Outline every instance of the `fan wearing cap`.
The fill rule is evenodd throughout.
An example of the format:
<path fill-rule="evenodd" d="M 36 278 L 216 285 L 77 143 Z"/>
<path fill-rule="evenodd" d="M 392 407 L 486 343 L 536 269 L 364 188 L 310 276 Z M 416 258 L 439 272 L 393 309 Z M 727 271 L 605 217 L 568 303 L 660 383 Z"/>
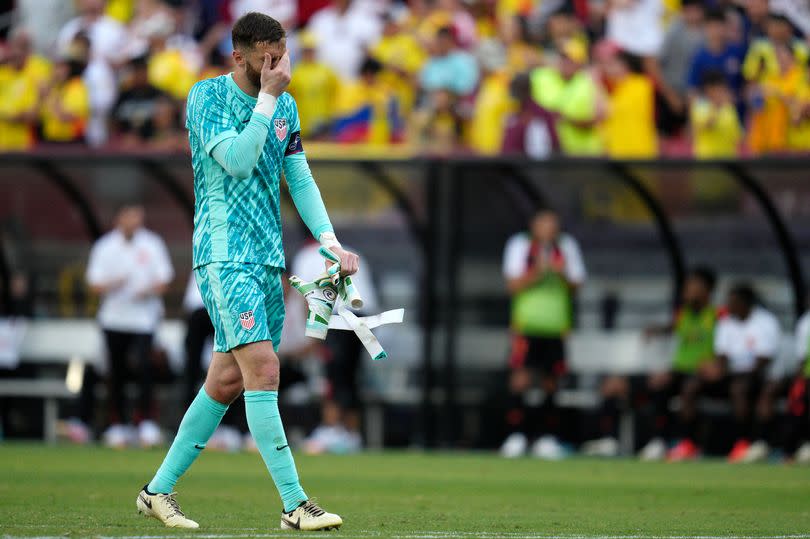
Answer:
<path fill-rule="evenodd" d="M 587 45 L 577 38 L 569 38 L 559 48 L 559 57 L 556 65 L 538 68 L 531 72 L 532 97 L 540 106 L 557 114 L 559 118 L 557 128 L 563 153 L 580 156 L 597 156 L 602 154 L 603 146 L 598 127 L 601 116 L 598 87 L 591 75 L 587 70 L 588 54 Z"/>

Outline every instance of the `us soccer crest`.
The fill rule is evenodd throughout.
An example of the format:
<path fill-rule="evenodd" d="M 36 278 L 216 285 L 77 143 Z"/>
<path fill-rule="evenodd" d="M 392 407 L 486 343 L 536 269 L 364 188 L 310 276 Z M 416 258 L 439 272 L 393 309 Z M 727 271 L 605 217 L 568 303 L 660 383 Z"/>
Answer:
<path fill-rule="evenodd" d="M 254 311 L 250 310 L 245 312 L 240 313 L 239 316 L 240 323 L 243 328 L 248 331 L 252 329 L 255 324 Z"/>
<path fill-rule="evenodd" d="M 278 118 L 274 120 L 275 133 L 279 141 L 283 141 L 285 139 L 287 132 L 287 122 L 285 118 Z"/>

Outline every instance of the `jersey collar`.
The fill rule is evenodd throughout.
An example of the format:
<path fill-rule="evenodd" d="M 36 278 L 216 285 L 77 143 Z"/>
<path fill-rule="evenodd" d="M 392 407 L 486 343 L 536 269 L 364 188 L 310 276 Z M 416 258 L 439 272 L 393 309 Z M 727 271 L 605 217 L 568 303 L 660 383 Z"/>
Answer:
<path fill-rule="evenodd" d="M 227 82 L 230 87 L 239 97 L 253 106 L 257 103 L 257 98 L 250 95 L 244 92 L 233 79 L 233 73 L 226 74 Z"/>

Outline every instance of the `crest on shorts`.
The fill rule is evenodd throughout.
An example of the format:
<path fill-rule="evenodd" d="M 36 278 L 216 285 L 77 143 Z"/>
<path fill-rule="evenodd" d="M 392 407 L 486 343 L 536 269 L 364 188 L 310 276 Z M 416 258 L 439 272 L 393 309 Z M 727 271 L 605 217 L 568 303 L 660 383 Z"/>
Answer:
<path fill-rule="evenodd" d="M 279 141 L 284 141 L 287 134 L 287 122 L 285 118 L 277 118 L 273 121 L 275 129 L 275 133 Z"/>
<path fill-rule="evenodd" d="M 239 316 L 240 323 L 243 328 L 248 331 L 252 329 L 255 324 L 254 311 L 250 310 L 245 312 L 240 313 Z"/>

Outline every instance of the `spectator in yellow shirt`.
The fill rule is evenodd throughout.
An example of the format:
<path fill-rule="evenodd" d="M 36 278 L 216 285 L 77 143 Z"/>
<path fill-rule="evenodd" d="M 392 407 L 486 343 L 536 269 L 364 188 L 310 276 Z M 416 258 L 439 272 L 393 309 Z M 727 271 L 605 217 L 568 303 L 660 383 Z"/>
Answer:
<path fill-rule="evenodd" d="M 383 15 L 383 30 L 381 39 L 370 50 L 371 56 L 380 62 L 384 67 L 380 75 L 381 79 L 397 97 L 400 108 L 401 115 L 405 117 L 409 116 L 414 107 L 417 95 L 418 83 L 417 77 L 427 58 L 427 53 L 420 43 L 413 34 L 407 31 L 402 21 L 402 16 L 397 17 L 396 12 L 388 12 Z"/>
<path fill-rule="evenodd" d="M 792 111 L 797 105 L 797 100 L 807 79 L 806 68 L 798 64 L 794 55 L 788 47 L 779 44 L 775 49 L 778 67 L 777 71 L 764 76 L 753 90 L 759 98 L 754 103 L 756 107 L 752 114 L 748 140 L 749 147 L 753 153 L 785 152 L 791 149 L 790 140 L 794 125 L 791 119 Z"/>
<path fill-rule="evenodd" d="M 476 54 L 482 73 L 482 79 L 474 102 L 471 120 L 467 132 L 467 140 L 472 150 L 482 155 L 496 155 L 501 151 L 506 126 L 506 122 L 514 107 L 509 91 L 510 78 L 506 70 L 507 57 L 505 47 L 499 42 L 495 40 L 485 40 L 479 47 Z"/>
<path fill-rule="evenodd" d="M 700 95 L 693 99 L 690 108 L 690 118 L 693 141 L 693 152 L 695 157 L 699 159 L 729 158 L 737 156 L 739 143 L 742 137 L 742 131 L 739 120 L 733 92 L 729 86 L 723 71 L 709 71 L 703 75 Z"/>
<path fill-rule="evenodd" d="M 185 101 L 191 88 L 199 79 L 198 74 L 202 66 L 197 64 L 197 49 L 185 39 L 174 39 L 175 27 L 174 22 L 170 19 L 160 19 L 147 36 L 149 41 L 149 51 L 148 70 L 150 83 L 179 101 Z"/>
<path fill-rule="evenodd" d="M 42 134 L 44 141 L 62 143 L 83 142 L 86 124 L 90 116 L 90 100 L 88 90 L 82 78 L 83 73 L 86 67 L 86 60 L 82 58 L 66 58 L 55 65 L 53 84 L 46 94 L 41 107 Z"/>
<path fill-rule="evenodd" d="M 789 134 L 789 145 L 791 149 L 804 152 L 810 151 L 810 84 L 806 79 L 796 93 L 791 112 L 791 121 L 792 123 Z"/>
<path fill-rule="evenodd" d="M 338 142 L 353 143 L 365 143 L 379 145 L 391 143 L 395 136 L 395 132 L 401 129 L 401 122 L 398 115 L 398 109 L 395 97 L 379 76 L 383 66 L 374 58 L 366 58 L 361 65 L 359 79 L 355 82 L 342 84 L 335 105 L 335 119 L 332 125 L 332 135 Z"/>
<path fill-rule="evenodd" d="M 751 45 L 744 61 L 742 70 L 745 78 L 750 83 L 747 92 L 751 113 L 748 134 L 748 145 L 753 153 L 783 152 L 790 148 L 788 131 L 790 126 L 790 115 L 791 101 L 799 92 L 807 77 L 806 72 L 810 50 L 805 43 L 794 38 L 792 23 L 782 15 L 771 13 L 766 22 L 767 38 L 755 40 Z"/>
<path fill-rule="evenodd" d="M 326 135 L 329 129 L 340 84 L 336 73 L 324 63 L 318 61 L 316 57 L 317 45 L 317 37 L 310 32 L 302 32 L 299 37 L 299 42 L 301 49 L 301 58 L 292 71 L 292 77 L 288 90 L 296 100 L 299 112 L 302 136 L 309 139 Z"/>
<path fill-rule="evenodd" d="M 12 32 L 9 40 L 4 64 L 0 65 L 0 151 L 20 151 L 28 149 L 34 144 L 34 126 L 38 117 L 39 96 L 44 87 L 50 79 L 52 67 L 48 60 L 31 52 L 31 41 L 27 32 L 21 27 Z"/>
<path fill-rule="evenodd" d="M 655 91 L 652 83 L 648 76 L 641 74 L 641 65 L 632 65 L 633 60 L 626 52 L 608 52 L 600 62 L 602 71 L 609 87 L 607 115 L 602 125 L 602 131 L 608 156 L 616 158 L 652 158 L 658 154 L 658 144 L 655 123 Z"/>

